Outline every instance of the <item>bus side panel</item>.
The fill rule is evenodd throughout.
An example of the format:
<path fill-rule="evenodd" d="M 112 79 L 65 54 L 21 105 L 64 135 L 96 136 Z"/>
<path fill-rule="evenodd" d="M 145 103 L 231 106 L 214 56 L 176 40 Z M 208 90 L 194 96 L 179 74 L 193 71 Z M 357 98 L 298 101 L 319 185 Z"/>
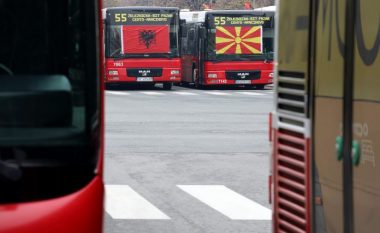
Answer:
<path fill-rule="evenodd" d="M 354 216 L 354 232 L 358 233 L 363 232 L 378 232 L 380 228 L 380 169 L 378 168 L 380 159 L 380 126 L 379 122 L 380 116 L 380 58 L 379 54 L 380 40 L 380 1 L 358 1 L 357 6 L 356 36 L 354 76 L 354 99 L 353 106 L 354 110 L 353 115 L 354 122 L 353 129 L 354 140 L 358 143 L 360 155 L 359 160 L 359 164 L 353 167 L 353 184 L 354 188 L 353 192 Z"/>
<path fill-rule="evenodd" d="M 276 109 L 273 115 L 273 122 L 275 133 L 273 144 L 273 200 L 273 232 L 311 232 L 312 195 L 311 188 L 311 143 L 310 139 L 311 133 L 308 102 L 309 90 L 309 69 L 308 65 L 309 59 L 309 27 L 310 1 L 300 0 L 277 1 L 278 14 L 277 59 L 275 84 L 276 94 L 275 101 Z"/>

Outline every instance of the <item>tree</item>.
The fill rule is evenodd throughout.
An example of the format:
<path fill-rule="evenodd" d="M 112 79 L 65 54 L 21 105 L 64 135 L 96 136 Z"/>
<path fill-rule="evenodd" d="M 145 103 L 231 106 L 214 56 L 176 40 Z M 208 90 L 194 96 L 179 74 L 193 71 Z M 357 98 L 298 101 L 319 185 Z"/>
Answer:
<path fill-rule="evenodd" d="M 256 8 L 262 7 L 275 5 L 275 0 L 253 0 L 253 7 Z"/>
<path fill-rule="evenodd" d="M 209 3 L 211 1 L 207 0 L 187 0 L 183 1 L 186 2 L 187 6 L 192 10 L 202 10 L 203 8 L 203 4 Z"/>
<path fill-rule="evenodd" d="M 252 1 L 250 0 L 104 0 L 104 7 L 125 6 L 159 6 L 174 7 L 178 7 L 182 9 L 201 10 L 203 9 L 203 4 L 210 4 L 213 9 L 244 9 L 244 3 Z M 267 6 L 274 5 L 275 0 L 253 0 L 253 4 L 254 8 Z"/>

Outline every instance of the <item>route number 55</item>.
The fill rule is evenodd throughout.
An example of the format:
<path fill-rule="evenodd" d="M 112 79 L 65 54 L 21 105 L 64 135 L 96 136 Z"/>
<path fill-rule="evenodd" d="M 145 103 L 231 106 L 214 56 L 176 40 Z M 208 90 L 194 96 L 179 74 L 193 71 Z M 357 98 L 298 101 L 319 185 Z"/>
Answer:
<path fill-rule="evenodd" d="M 225 25 L 226 23 L 226 17 L 215 17 L 214 20 L 215 25 Z"/>

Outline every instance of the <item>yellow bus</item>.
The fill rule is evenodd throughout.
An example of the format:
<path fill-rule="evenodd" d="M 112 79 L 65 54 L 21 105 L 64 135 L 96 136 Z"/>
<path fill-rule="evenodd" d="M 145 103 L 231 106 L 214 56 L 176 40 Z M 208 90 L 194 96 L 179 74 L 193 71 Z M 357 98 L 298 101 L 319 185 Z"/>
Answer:
<path fill-rule="evenodd" d="M 275 109 L 272 114 L 270 137 L 273 145 L 270 184 L 273 209 L 273 232 L 322 232 L 369 233 L 380 232 L 380 154 L 380 94 L 380 58 L 378 54 L 380 45 L 380 0 L 284 0 L 278 2 L 278 29 L 275 80 Z"/>

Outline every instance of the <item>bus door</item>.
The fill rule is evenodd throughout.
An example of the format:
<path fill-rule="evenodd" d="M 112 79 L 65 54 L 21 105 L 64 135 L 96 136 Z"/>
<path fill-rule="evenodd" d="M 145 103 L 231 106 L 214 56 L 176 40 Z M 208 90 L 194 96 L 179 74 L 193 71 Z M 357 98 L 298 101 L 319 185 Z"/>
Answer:
<path fill-rule="evenodd" d="M 378 89 L 380 82 L 376 77 L 379 73 L 379 59 L 377 55 L 380 42 L 379 2 L 353 0 L 348 2 L 356 4 L 356 11 L 351 23 L 346 16 L 346 0 L 331 0 L 329 1 L 319 1 L 317 7 L 315 47 L 315 88 L 314 111 L 314 159 L 315 164 L 314 175 L 314 232 L 377 232 L 380 227 L 380 170 L 375 168 L 378 157 L 375 152 L 379 150 L 380 126 L 377 120 L 380 115 L 380 95 Z M 352 33 L 354 40 L 350 43 L 349 37 L 345 36 L 345 30 L 352 25 L 355 18 L 356 27 L 351 26 Z M 353 66 L 348 60 L 353 58 Z"/>
<path fill-rule="evenodd" d="M 353 182 L 353 199 L 352 203 L 354 212 L 353 215 L 353 232 L 357 233 L 366 232 L 378 232 L 380 228 L 380 171 L 379 167 L 380 135 L 380 126 L 379 122 L 380 112 L 380 58 L 378 53 L 380 45 L 380 1 L 362 1 L 356 0 L 355 45 L 353 49 L 354 57 L 353 96 L 353 118 L 352 133 L 353 139 L 352 146 L 353 166 L 352 170 Z"/>
<path fill-rule="evenodd" d="M 314 232 L 343 232 L 343 168 L 341 159 L 343 147 L 343 98 L 344 94 L 343 89 L 344 81 L 343 74 L 344 68 L 343 45 L 345 20 L 344 22 L 345 8 L 345 0 L 331 1 L 327 6 L 320 2 L 319 7 L 319 13 L 316 17 L 316 25 L 315 50 L 317 53 L 315 58 L 314 105 L 314 128 L 313 132 L 314 164 L 314 205 L 315 210 L 314 227 Z M 336 148 L 336 143 L 338 143 L 339 148 Z"/>
<path fill-rule="evenodd" d="M 194 82 L 194 79 L 196 75 L 194 72 L 196 71 L 198 64 L 198 60 L 198 25 L 195 23 L 190 23 L 183 26 L 181 30 L 184 30 L 182 38 L 182 66 L 183 72 L 182 81 L 185 82 L 189 83 Z"/>
<path fill-rule="evenodd" d="M 198 31 L 199 35 L 198 50 L 198 60 L 199 58 L 198 64 L 199 62 L 198 69 L 198 76 L 196 80 L 194 80 L 195 85 L 198 86 L 203 83 L 204 78 L 205 74 L 204 72 L 205 70 L 205 57 L 207 52 L 206 49 L 206 45 L 208 37 L 207 32 L 206 26 L 203 24 L 199 26 Z"/>

